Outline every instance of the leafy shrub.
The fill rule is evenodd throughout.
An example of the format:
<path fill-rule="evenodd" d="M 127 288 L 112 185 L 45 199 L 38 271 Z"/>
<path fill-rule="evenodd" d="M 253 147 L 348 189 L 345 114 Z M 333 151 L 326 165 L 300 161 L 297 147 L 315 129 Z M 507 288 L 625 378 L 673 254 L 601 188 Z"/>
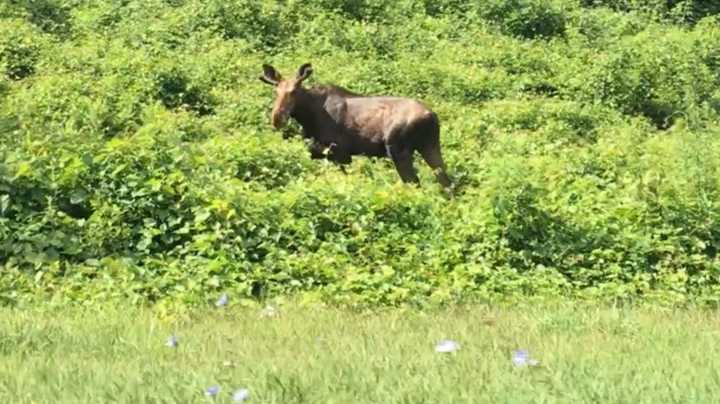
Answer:
<path fill-rule="evenodd" d="M 319 8 L 337 12 L 345 17 L 352 20 L 356 20 L 360 21 L 365 20 L 377 20 L 387 13 L 388 3 L 383 1 L 369 0 L 355 0 L 349 1 L 327 0 L 318 1 Z"/>
<path fill-rule="evenodd" d="M 616 43 L 625 37 L 635 35 L 646 29 L 652 22 L 642 15 L 636 14 L 623 14 L 602 8 L 596 9 L 583 9 L 577 12 L 574 18 L 574 22 L 572 29 L 577 31 L 582 37 L 583 42 L 596 48 L 605 49 L 612 44 Z"/>
<path fill-rule="evenodd" d="M 41 49 L 45 41 L 44 37 L 23 20 L 17 19 L 9 19 L 4 21 L 0 29 L 0 72 L 5 76 L 11 79 L 16 80 L 25 78 L 31 75 L 35 72 Z"/>
<path fill-rule="evenodd" d="M 206 115 L 213 112 L 212 101 L 208 94 L 199 88 L 189 84 L 188 79 L 180 73 L 175 71 L 160 73 L 157 82 L 157 97 L 167 108 L 174 109 L 181 107 L 185 107 L 196 112 L 200 115 Z"/>
<path fill-rule="evenodd" d="M 199 10 L 204 19 L 217 26 L 224 37 L 230 39 L 240 38 L 246 40 L 258 48 L 266 50 L 272 50 L 289 40 L 297 29 L 296 21 L 305 18 L 303 3 L 273 4 L 266 2 L 249 2 L 233 0 L 235 1 L 214 1 L 204 6 Z"/>
<path fill-rule="evenodd" d="M 702 27 L 691 33 L 675 30 L 662 34 L 656 31 L 647 31 L 619 43 L 609 52 L 603 55 L 592 55 L 593 63 L 588 62 L 577 66 L 582 72 L 576 76 L 577 82 L 572 82 L 579 96 L 589 101 L 604 102 L 629 114 L 641 114 L 651 119 L 659 128 L 669 127 L 679 115 L 692 118 L 713 108 L 712 99 L 712 89 L 717 85 L 718 76 L 712 64 L 706 64 L 708 49 L 699 49 L 696 35 L 713 37 L 717 36 L 717 27 Z"/>
<path fill-rule="evenodd" d="M 492 0 L 479 9 L 481 16 L 485 19 L 500 26 L 504 33 L 525 38 L 549 38 L 563 35 L 566 30 L 566 16 L 556 4 L 548 0 Z"/>
<path fill-rule="evenodd" d="M 75 2 L 62 2 L 58 0 L 14 0 L 0 6 L 0 17 L 21 18 L 27 20 L 45 33 L 54 34 L 60 37 L 66 37 L 72 30 L 71 16 L 69 11 Z"/>
<path fill-rule="evenodd" d="M 520 133 L 537 133 L 543 142 L 567 141 L 571 143 L 594 141 L 600 128 L 612 122 L 619 122 L 620 118 L 605 110 L 598 108 L 594 109 L 573 103 L 548 99 L 539 99 L 520 102 L 514 102 L 506 101 L 487 104 L 479 116 L 492 132 L 498 130 Z"/>
<path fill-rule="evenodd" d="M 136 304 L 166 301 L 204 305 L 208 294 L 225 290 L 249 299 L 301 293 L 303 298 L 355 305 L 435 304 L 467 300 L 561 295 L 605 299 L 655 299 L 665 302 L 715 302 L 720 281 L 718 183 L 720 100 L 720 52 L 716 19 L 709 17 L 682 28 L 650 12 L 549 1 L 493 1 L 484 5 L 449 0 L 357 1 L 226 2 L 109 0 L 36 3 L 58 11 L 34 12 L 28 2 L 0 2 L 0 68 L 0 266 L 0 305 L 33 301 L 86 302 L 116 297 Z M 365 94 L 408 96 L 422 100 L 440 115 L 443 153 L 458 190 L 454 199 L 443 198 L 428 167 L 416 158 L 423 188 L 403 186 L 388 159 L 356 157 L 344 173 L 328 161 L 311 160 L 301 138 L 272 133 L 268 118 L 273 98 L 272 88 L 257 81 L 263 63 L 271 63 L 289 76 L 303 63 L 312 62 L 316 72 L 306 84 L 335 83 Z M 291 124 L 284 135 L 298 134 L 297 124 Z"/>
<path fill-rule="evenodd" d="M 716 15 L 720 13 L 720 7 L 717 3 L 700 0 L 654 0 L 650 1 L 634 0 L 582 0 L 581 4 L 585 6 L 592 6 L 596 7 L 600 6 L 622 11 L 639 11 L 649 13 L 659 18 L 665 18 L 681 22 L 688 22 L 693 23 L 697 22 L 703 18 L 712 15 Z"/>
<path fill-rule="evenodd" d="M 426 0 L 423 2 L 426 14 L 431 16 L 448 15 L 460 15 L 467 14 L 472 8 L 472 3 L 460 0 Z"/>

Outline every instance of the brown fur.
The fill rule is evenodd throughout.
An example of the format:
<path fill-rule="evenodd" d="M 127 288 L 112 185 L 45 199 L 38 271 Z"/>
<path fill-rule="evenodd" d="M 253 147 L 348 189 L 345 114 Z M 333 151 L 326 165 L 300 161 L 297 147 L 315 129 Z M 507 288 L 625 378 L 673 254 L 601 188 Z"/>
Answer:
<path fill-rule="evenodd" d="M 443 187 L 450 189 L 451 185 L 441 153 L 439 120 L 436 114 L 420 102 L 409 98 L 359 95 L 336 85 L 320 85 L 305 89 L 301 84 L 313 72 L 309 63 L 301 66 L 295 78 L 285 80 L 272 66 L 263 65 L 264 73 L 260 80 L 275 86 L 276 97 L 272 114 L 272 123 L 278 129 L 284 126 L 289 118 L 293 118 L 302 126 L 304 137 L 311 139 L 310 150 L 311 158 L 326 158 L 340 165 L 350 163 L 353 155 L 361 155 L 391 158 L 403 182 L 420 183 L 413 165 L 413 154 L 417 150 L 435 173 L 437 179 Z"/>

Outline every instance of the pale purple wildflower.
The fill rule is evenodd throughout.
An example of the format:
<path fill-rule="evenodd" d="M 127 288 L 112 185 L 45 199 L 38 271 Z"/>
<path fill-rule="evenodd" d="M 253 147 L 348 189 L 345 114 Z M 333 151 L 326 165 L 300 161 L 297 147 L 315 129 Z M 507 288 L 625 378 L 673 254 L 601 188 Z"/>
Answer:
<path fill-rule="evenodd" d="M 214 397 L 218 395 L 221 390 L 220 386 L 216 385 L 210 387 L 205 390 L 205 395 L 209 397 Z"/>
<path fill-rule="evenodd" d="M 535 366 L 539 365 L 539 361 L 531 358 L 527 349 L 522 349 L 513 351 L 512 360 L 514 366 L 518 367 Z"/>
<path fill-rule="evenodd" d="M 232 398 L 233 402 L 240 403 L 241 403 L 249 399 L 250 395 L 249 390 L 244 388 L 243 388 L 234 392 Z"/>
<path fill-rule="evenodd" d="M 218 307 L 223 307 L 228 305 L 229 299 L 226 293 L 223 293 L 220 297 L 216 302 L 215 305 Z"/>
<path fill-rule="evenodd" d="M 451 340 L 440 340 L 442 341 L 438 342 L 435 348 L 436 352 L 443 353 L 451 353 L 456 351 L 460 349 L 460 345 L 458 342 Z"/>
<path fill-rule="evenodd" d="M 179 341 L 175 334 L 172 334 L 167 340 L 165 344 L 165 346 L 169 347 L 174 348 L 178 347 L 179 343 Z"/>

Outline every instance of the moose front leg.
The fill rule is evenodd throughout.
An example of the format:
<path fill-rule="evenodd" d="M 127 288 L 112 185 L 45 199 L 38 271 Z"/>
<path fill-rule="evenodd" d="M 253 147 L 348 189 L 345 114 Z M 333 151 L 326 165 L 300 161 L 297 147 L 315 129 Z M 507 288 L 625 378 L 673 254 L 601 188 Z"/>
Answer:
<path fill-rule="evenodd" d="M 334 162 L 339 165 L 350 164 L 352 160 L 350 153 L 346 150 L 338 145 L 338 144 L 333 142 L 329 145 L 327 149 L 327 153 L 328 159 Z"/>
<path fill-rule="evenodd" d="M 349 153 L 343 149 L 334 142 L 327 146 L 314 140 L 308 146 L 308 151 L 309 149 L 311 159 L 326 159 L 334 163 L 345 173 L 347 173 L 343 165 L 351 163 L 352 159 Z"/>
<path fill-rule="evenodd" d="M 327 150 L 328 150 L 328 159 L 336 164 L 340 168 L 343 173 L 347 175 L 347 172 L 345 168 L 345 164 L 350 164 L 352 160 L 351 155 L 344 149 L 340 147 L 335 143 L 331 143 Z"/>
<path fill-rule="evenodd" d="M 308 144 L 308 150 L 310 151 L 310 155 L 311 159 L 324 159 L 328 158 L 326 151 L 327 148 L 324 145 L 313 140 L 310 141 L 312 142 Z"/>

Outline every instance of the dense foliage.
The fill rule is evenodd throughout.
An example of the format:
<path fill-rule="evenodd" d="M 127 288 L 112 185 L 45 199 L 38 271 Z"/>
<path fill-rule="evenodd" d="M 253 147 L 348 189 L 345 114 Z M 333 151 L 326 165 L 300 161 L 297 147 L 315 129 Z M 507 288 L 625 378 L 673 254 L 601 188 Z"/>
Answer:
<path fill-rule="evenodd" d="M 263 0 L 12 0 L 0 2 L 0 305 L 30 300 L 81 301 L 122 298 L 138 302 L 199 302 L 223 289 L 246 297 L 301 293 L 304 298 L 356 304 L 422 303 L 528 295 L 714 302 L 720 299 L 720 25 L 715 2 L 663 0 L 494 0 L 483 2 L 448 0 Z M 441 117 L 444 154 L 458 187 L 456 199 L 445 199 L 425 166 L 421 167 L 422 189 L 401 185 L 388 161 L 357 158 L 346 176 L 330 163 L 310 160 L 295 126 L 282 135 L 271 130 L 267 117 L 273 91 L 257 79 L 262 62 L 271 62 L 287 75 L 309 60 L 316 69 L 311 82 L 334 82 L 359 92 L 417 97 L 431 105 Z"/>

